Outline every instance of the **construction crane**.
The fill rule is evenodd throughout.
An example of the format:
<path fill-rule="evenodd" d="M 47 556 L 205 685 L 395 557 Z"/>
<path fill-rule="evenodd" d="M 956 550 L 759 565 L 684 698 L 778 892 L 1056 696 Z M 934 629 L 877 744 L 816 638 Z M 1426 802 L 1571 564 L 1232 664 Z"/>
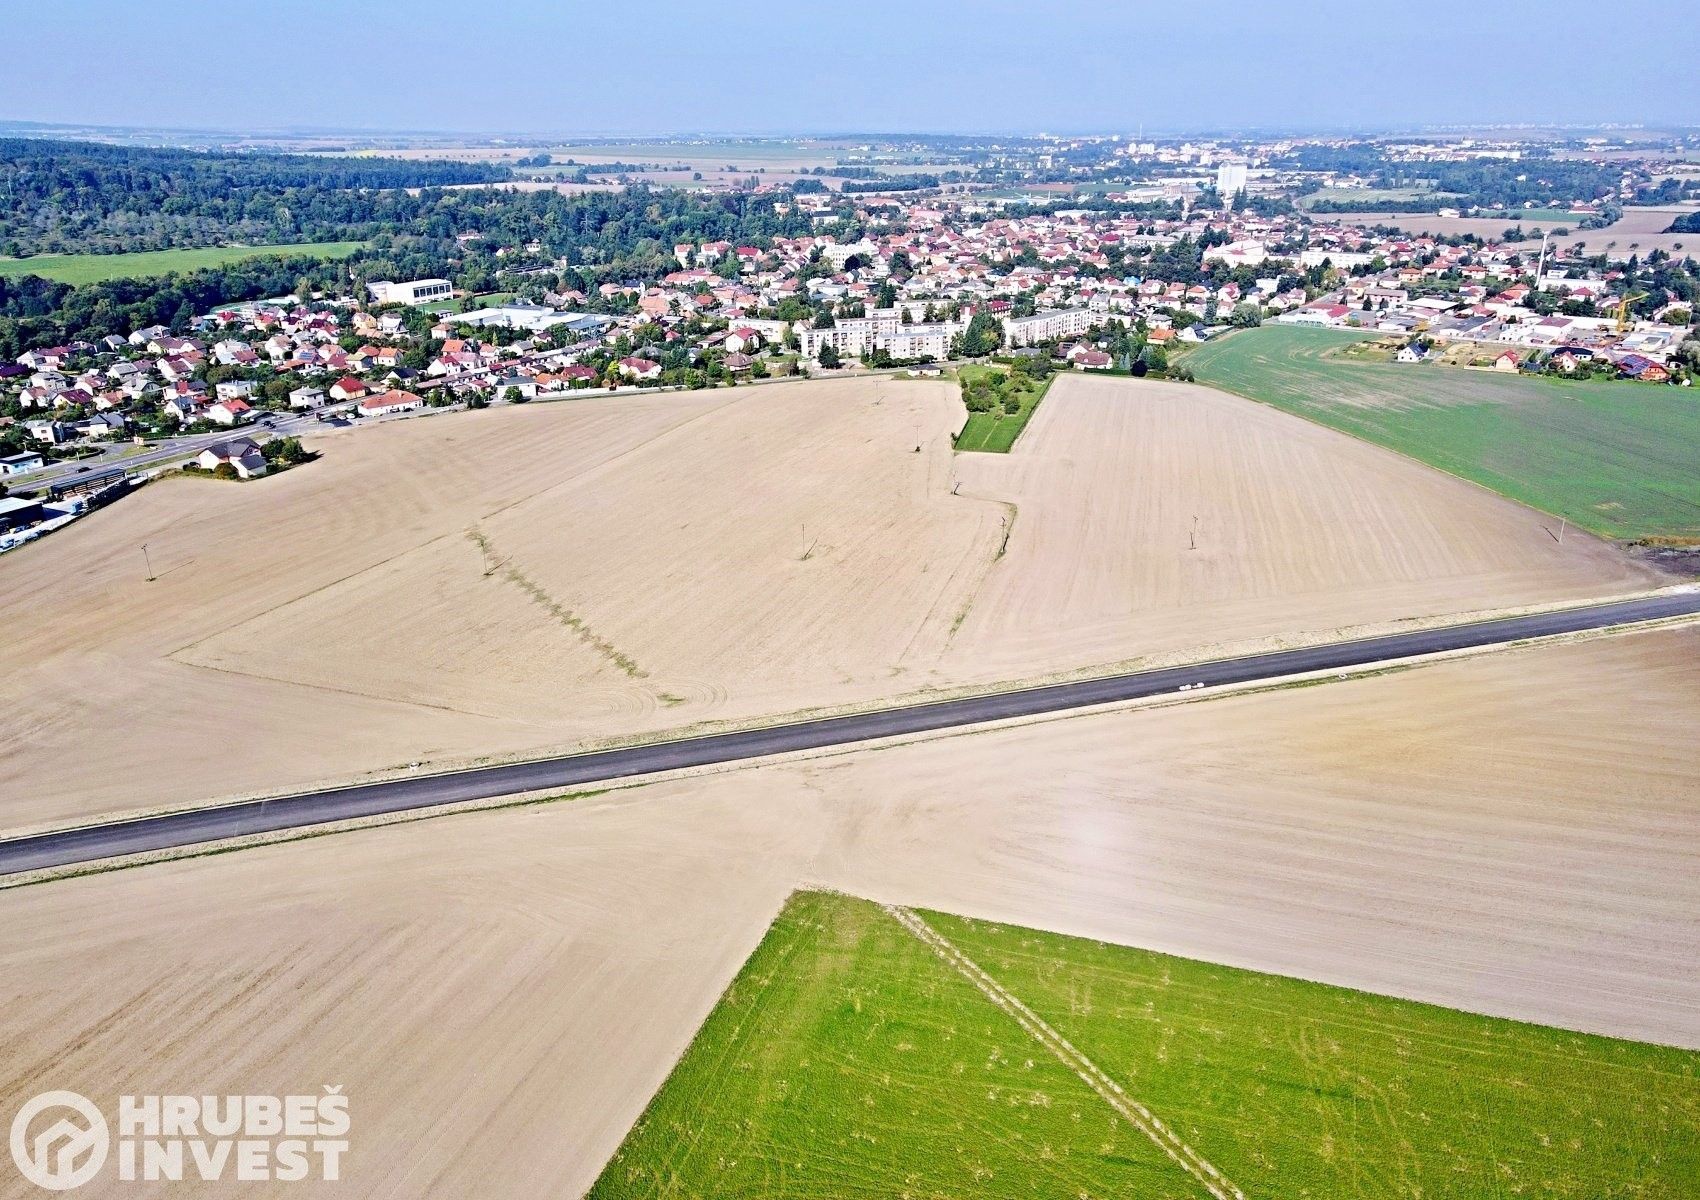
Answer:
<path fill-rule="evenodd" d="M 1641 292 L 1630 294 L 1626 293 L 1619 302 L 1617 309 L 1616 327 L 1618 332 L 1622 333 L 1628 330 L 1630 326 L 1630 322 L 1628 318 L 1628 306 L 1633 302 L 1645 298 L 1647 293 Z"/>

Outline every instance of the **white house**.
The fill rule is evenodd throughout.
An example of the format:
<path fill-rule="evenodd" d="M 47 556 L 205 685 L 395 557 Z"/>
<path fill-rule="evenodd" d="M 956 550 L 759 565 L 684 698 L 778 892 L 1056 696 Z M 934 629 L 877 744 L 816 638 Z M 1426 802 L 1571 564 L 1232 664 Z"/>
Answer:
<path fill-rule="evenodd" d="M 379 416 L 411 411 L 422 407 L 424 403 L 422 398 L 413 393 L 399 390 L 392 390 L 363 399 L 356 408 L 361 416 Z"/>
<path fill-rule="evenodd" d="M 629 356 L 618 360 L 617 367 L 621 374 L 633 379 L 646 380 L 659 378 L 662 372 L 662 366 L 657 362 L 642 357 Z"/>
<path fill-rule="evenodd" d="M 210 422 L 227 427 L 234 427 L 251 419 L 252 411 L 251 406 L 241 399 L 220 400 L 206 407 L 203 416 Z"/>
<path fill-rule="evenodd" d="M 201 469 L 211 472 L 222 464 L 229 463 L 240 477 L 246 479 L 266 474 L 267 466 L 264 457 L 256 443 L 247 438 L 237 438 L 205 448 L 195 460 Z"/>

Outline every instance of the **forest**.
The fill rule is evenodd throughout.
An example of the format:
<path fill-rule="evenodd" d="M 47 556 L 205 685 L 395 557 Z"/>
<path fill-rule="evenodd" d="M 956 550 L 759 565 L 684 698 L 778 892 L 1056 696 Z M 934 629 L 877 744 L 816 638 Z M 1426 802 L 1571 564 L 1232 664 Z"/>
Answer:
<path fill-rule="evenodd" d="M 0 256 L 21 257 L 34 254 L 124 252 L 198 246 L 360 239 L 408 218 L 418 206 L 405 189 L 499 182 L 512 176 L 506 166 L 464 162 L 201 151 L 25 138 L 0 139 Z"/>

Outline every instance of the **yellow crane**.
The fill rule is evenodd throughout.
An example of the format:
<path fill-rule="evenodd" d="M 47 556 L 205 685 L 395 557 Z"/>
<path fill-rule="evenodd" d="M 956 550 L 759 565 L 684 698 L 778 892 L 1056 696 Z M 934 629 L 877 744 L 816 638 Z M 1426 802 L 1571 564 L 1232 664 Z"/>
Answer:
<path fill-rule="evenodd" d="M 1619 333 L 1627 331 L 1630 326 L 1628 318 L 1628 307 L 1630 303 L 1645 298 L 1648 293 L 1642 293 L 1625 294 L 1621 299 L 1617 307 L 1616 327 Z"/>

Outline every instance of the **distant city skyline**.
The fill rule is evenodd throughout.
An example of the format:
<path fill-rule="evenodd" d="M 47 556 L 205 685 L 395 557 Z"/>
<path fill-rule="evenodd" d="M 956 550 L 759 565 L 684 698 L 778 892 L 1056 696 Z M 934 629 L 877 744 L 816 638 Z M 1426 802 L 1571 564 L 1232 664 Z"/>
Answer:
<path fill-rule="evenodd" d="M 1624 0 L 1605 22 L 1596 3 L 1549 0 L 1534 14 L 1441 0 L 1412 13 L 1328 0 L 1297 6 L 1206 0 L 1191 6 L 1058 0 L 1041 8 L 998 0 L 972 5 L 876 0 L 812 11 L 732 0 L 715 6 L 664 2 L 641 9 L 521 0 L 471 7 L 442 0 L 370 3 L 305 0 L 272 8 L 191 2 L 143 10 L 117 0 L 69 0 L 7 11 L 11 55 L 0 85 L 0 121 L 170 129 L 548 135 L 630 137 L 682 134 L 801 135 L 924 133 L 1314 132 L 1505 126 L 1700 125 L 1700 74 L 1684 66 L 1700 55 L 1700 22 L 1681 0 Z M 1582 52 L 1557 56 L 1553 39 L 1581 27 L 1589 30 Z"/>

